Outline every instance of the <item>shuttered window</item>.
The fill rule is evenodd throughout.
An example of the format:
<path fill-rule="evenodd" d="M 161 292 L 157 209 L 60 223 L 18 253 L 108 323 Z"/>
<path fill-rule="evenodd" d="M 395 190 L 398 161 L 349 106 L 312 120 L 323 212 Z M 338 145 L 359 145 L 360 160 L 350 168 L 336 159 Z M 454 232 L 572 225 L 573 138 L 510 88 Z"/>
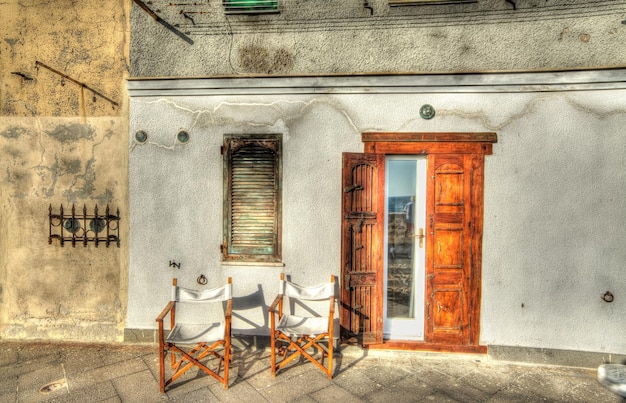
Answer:
<path fill-rule="evenodd" d="M 237 13 L 245 14 L 268 13 L 275 13 L 279 11 L 278 6 L 278 0 L 223 0 L 224 9 L 227 14 L 239 14 Z"/>
<path fill-rule="evenodd" d="M 225 204 L 224 231 L 225 237 L 222 251 L 225 260 L 263 262 L 281 262 L 281 240 L 282 212 L 281 195 L 282 165 L 281 161 L 282 135 L 226 135 L 224 143 L 224 196 Z"/>

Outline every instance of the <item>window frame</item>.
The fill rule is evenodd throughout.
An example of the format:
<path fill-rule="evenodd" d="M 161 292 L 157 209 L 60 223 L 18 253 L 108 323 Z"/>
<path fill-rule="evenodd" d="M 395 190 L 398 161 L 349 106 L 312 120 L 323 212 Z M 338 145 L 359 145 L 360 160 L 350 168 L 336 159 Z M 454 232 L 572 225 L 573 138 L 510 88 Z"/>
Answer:
<path fill-rule="evenodd" d="M 280 13 L 282 0 L 223 0 L 222 2 L 225 14 L 229 15 L 238 14 L 265 14 Z M 247 5 L 243 3 L 256 3 L 254 2 L 263 3 L 268 3 L 265 5 L 257 5 L 253 4 Z M 234 6 L 233 3 L 242 3 Z"/>
<path fill-rule="evenodd" d="M 221 246 L 224 262 L 282 263 L 282 134 L 272 133 L 270 134 L 225 134 L 222 151 L 223 157 L 223 183 L 224 187 L 223 202 L 223 242 Z M 267 214 L 271 211 L 274 220 L 269 224 L 261 224 L 262 228 L 255 232 L 247 233 L 253 238 L 257 238 L 256 243 L 251 241 L 247 246 L 238 245 L 234 235 L 238 224 L 233 212 L 234 199 L 238 199 L 233 190 L 233 161 L 237 162 L 237 152 L 247 147 L 256 147 L 257 151 L 269 150 L 273 155 L 273 170 L 272 182 L 268 182 L 268 175 L 254 183 L 260 193 L 256 198 L 263 198 L 266 203 L 268 191 L 272 193 L 272 200 L 273 206 L 264 210 L 256 205 L 240 201 L 239 207 L 243 209 L 248 216 L 252 213 Z M 245 167 L 245 160 L 241 158 L 239 169 L 243 174 L 245 178 L 260 178 L 259 168 Z M 251 218 L 261 223 L 260 214 Z M 271 226 L 271 236 L 272 240 L 268 240 L 267 233 Z M 265 174 L 272 175 L 270 171 L 266 169 Z M 264 162 L 269 162 L 271 158 L 267 158 Z M 241 196 L 244 193 L 239 193 L 239 201 Z"/>

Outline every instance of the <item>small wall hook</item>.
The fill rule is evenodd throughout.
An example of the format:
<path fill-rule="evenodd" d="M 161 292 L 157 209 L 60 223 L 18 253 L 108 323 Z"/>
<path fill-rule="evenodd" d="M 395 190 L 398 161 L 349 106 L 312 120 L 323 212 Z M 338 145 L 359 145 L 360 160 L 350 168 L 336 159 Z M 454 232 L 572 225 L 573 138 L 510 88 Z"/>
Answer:
<path fill-rule="evenodd" d="M 206 285 L 208 281 L 206 277 L 202 274 L 197 278 L 197 283 L 201 285 Z"/>
<path fill-rule="evenodd" d="M 614 297 L 612 293 L 610 291 L 606 291 L 602 297 L 602 298 L 605 302 L 610 303 L 614 301 Z"/>
<path fill-rule="evenodd" d="M 175 268 L 180 269 L 181 267 L 181 262 L 177 263 L 174 261 L 170 260 L 169 263 L 169 267 L 177 267 Z"/>

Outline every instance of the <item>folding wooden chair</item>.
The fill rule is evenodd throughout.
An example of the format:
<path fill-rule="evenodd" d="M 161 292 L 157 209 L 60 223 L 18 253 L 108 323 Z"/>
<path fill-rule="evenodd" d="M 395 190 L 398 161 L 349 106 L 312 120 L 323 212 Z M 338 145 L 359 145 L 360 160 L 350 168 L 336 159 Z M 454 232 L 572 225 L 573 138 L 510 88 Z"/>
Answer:
<path fill-rule="evenodd" d="M 205 290 L 193 290 L 177 286 L 177 280 L 173 278 L 172 295 L 171 300 L 157 318 L 159 330 L 160 393 L 164 393 L 165 387 L 175 380 L 192 367 L 197 367 L 223 384 L 224 388 L 228 388 L 228 373 L 231 355 L 232 281 L 229 277 L 226 286 Z M 184 319 L 185 323 L 177 321 L 177 308 L 183 309 L 188 304 L 197 304 L 192 310 L 195 314 L 193 320 Z M 210 355 L 217 359 L 217 368 L 213 370 L 200 361 Z M 165 370 L 165 357 L 169 352 L 171 356 L 171 364 L 172 374 L 166 381 Z M 164 319 L 169 313 L 170 319 L 170 330 L 166 338 L 164 332 Z M 223 365 L 223 376 L 219 375 Z M 223 306 L 226 302 L 225 311 Z"/>
<path fill-rule="evenodd" d="M 271 330 L 271 358 L 272 376 L 275 376 L 277 371 L 283 368 L 290 362 L 298 357 L 305 358 L 317 365 L 332 380 L 334 307 L 335 303 L 335 281 L 333 275 L 329 283 L 313 287 L 305 287 L 299 286 L 284 279 L 284 274 L 281 274 L 279 293 L 269 309 Z M 329 299 L 329 311 L 328 316 L 299 316 L 285 312 L 287 300 L 292 308 L 299 308 L 298 314 L 312 311 L 305 306 L 311 301 L 320 301 Z M 282 360 L 277 364 L 276 355 L 281 355 Z M 324 361 L 327 356 L 328 360 L 327 368 L 324 365 Z M 321 356 L 319 359 L 314 357 L 319 352 Z M 308 352 L 313 347 L 312 355 Z M 278 324 L 276 324 L 276 314 L 278 318 Z M 326 345 L 321 343 L 326 339 Z"/>
<path fill-rule="evenodd" d="M 597 374 L 598 381 L 603 385 L 614 393 L 622 397 L 622 401 L 626 401 L 626 365 L 620 364 L 603 364 L 598 367 Z"/>

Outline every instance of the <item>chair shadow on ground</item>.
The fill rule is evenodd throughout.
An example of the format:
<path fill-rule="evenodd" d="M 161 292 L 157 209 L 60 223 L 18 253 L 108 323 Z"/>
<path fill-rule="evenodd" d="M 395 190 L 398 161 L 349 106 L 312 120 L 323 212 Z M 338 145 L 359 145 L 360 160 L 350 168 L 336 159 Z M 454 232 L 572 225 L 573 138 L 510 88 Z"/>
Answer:
<path fill-rule="evenodd" d="M 268 307 L 265 302 L 265 298 L 261 284 L 257 284 L 257 290 L 247 295 L 233 298 L 232 328 L 231 332 L 234 343 L 233 348 L 232 362 L 233 368 L 237 368 L 237 376 L 232 379 L 230 383 L 231 386 L 237 383 L 248 376 L 253 375 L 248 373 L 259 360 L 263 359 L 267 346 L 262 340 L 267 337 L 259 336 L 267 333 L 268 325 Z M 262 317 L 263 323 L 254 322 L 250 317 Z"/>

